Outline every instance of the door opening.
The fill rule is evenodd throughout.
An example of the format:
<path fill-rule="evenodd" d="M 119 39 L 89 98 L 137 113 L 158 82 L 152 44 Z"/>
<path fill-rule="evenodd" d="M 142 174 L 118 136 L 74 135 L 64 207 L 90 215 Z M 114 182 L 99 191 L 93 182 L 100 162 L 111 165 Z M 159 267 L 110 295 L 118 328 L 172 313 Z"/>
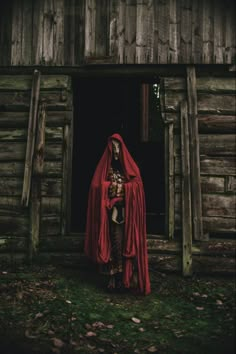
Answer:
<path fill-rule="evenodd" d="M 164 233 L 165 190 L 164 183 L 164 139 L 142 141 L 142 124 L 140 123 L 142 118 L 142 82 L 139 80 L 129 79 L 97 79 L 85 78 L 73 82 L 74 104 L 74 127 L 72 181 L 71 231 L 74 232 L 84 233 L 86 222 L 87 203 L 89 187 L 96 166 L 101 157 L 107 143 L 108 136 L 116 132 L 121 134 L 130 152 L 138 165 L 140 169 L 143 180 L 146 198 L 147 220 L 147 232 L 153 234 Z"/>

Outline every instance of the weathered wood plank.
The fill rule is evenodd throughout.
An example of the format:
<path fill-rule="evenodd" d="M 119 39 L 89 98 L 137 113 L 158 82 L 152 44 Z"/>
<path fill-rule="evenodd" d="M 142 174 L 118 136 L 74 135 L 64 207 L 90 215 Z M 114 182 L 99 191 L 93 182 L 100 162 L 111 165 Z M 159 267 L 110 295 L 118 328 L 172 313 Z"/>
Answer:
<path fill-rule="evenodd" d="M 0 100 L 0 110 L 7 111 L 29 110 L 30 100 L 30 93 L 26 91 L 24 92 L 17 92 L 13 93 L 5 92 L 1 93 Z M 72 104 L 71 99 L 67 91 L 62 90 L 61 92 L 57 92 L 49 91 L 51 92 L 42 91 L 40 95 L 42 100 L 44 101 L 47 106 L 47 110 L 52 110 L 63 109 L 71 109 Z"/>
<path fill-rule="evenodd" d="M 214 157 L 200 156 L 200 163 L 201 175 L 223 176 L 232 175 L 236 175 L 236 168 L 235 157 L 230 157 L 226 156 L 222 157 Z M 177 175 L 180 174 L 180 158 L 177 154 L 175 157 L 175 172 Z"/>
<path fill-rule="evenodd" d="M 22 3 L 22 52 L 21 63 L 25 65 L 31 65 L 32 63 L 32 40 L 33 40 L 32 36 L 33 22 L 32 24 L 33 9 L 33 5 L 32 1 L 27 0 L 23 0 Z"/>
<path fill-rule="evenodd" d="M 235 210 L 236 200 L 234 195 L 211 194 L 204 194 L 203 192 L 202 197 L 202 211 L 203 217 L 217 217 L 234 218 L 235 216 Z M 175 196 L 176 212 L 181 207 L 183 199 L 183 195 L 179 193 L 176 193 Z"/>
<path fill-rule="evenodd" d="M 213 43 L 214 33 L 212 16 L 213 12 L 213 2 L 211 1 L 204 1 L 202 9 L 202 21 L 201 25 L 202 29 L 202 36 L 203 40 L 202 47 L 202 62 L 206 64 L 213 63 Z"/>
<path fill-rule="evenodd" d="M 203 212 L 203 216 L 216 217 L 220 216 L 233 218 L 236 216 L 235 213 L 236 199 L 235 195 L 221 195 L 207 194 L 203 194 L 202 199 Z"/>
<path fill-rule="evenodd" d="M 46 117 L 45 104 L 41 103 L 39 107 L 36 131 L 36 135 L 35 148 L 33 160 L 33 175 L 36 176 L 41 176 L 43 172 L 44 163 L 45 149 L 45 125 Z M 35 199 L 37 199 L 36 195 L 39 195 L 40 188 L 39 184 L 40 182 L 39 181 L 35 181 L 35 185 L 38 187 L 35 186 Z"/>
<path fill-rule="evenodd" d="M 199 147 L 200 153 L 201 155 L 214 156 L 235 156 L 236 154 L 236 140 L 235 135 L 231 134 L 202 134 L 200 135 L 199 136 Z M 174 142 L 176 155 L 180 153 L 180 138 L 178 134 L 177 135 L 176 133 Z"/>
<path fill-rule="evenodd" d="M 170 113 L 175 112 L 179 112 L 179 108 L 180 102 L 186 99 L 186 93 L 184 92 L 177 92 L 167 91 L 169 92 L 165 92 L 165 111 Z"/>
<path fill-rule="evenodd" d="M 170 18 L 169 14 L 170 12 L 169 1 L 158 0 L 153 2 L 154 18 L 154 46 L 153 50 L 154 50 L 153 56 L 154 56 L 155 63 L 168 63 L 169 49 L 169 30 L 170 32 L 169 26 Z M 145 45 L 145 43 L 142 44 Z"/>
<path fill-rule="evenodd" d="M 48 216 L 52 215 L 56 216 L 57 214 L 58 218 L 61 214 L 61 198 L 59 197 L 48 197 L 42 196 L 41 201 L 41 216 Z"/>
<path fill-rule="evenodd" d="M 12 91 L 31 90 L 32 80 L 32 75 L 18 75 L 17 77 L 13 75 L 7 75 L 3 74 L 5 75 L 0 75 L 0 90 Z M 65 75 L 41 75 L 40 86 L 40 90 L 63 89 L 70 89 L 71 87 L 71 79 L 69 76 Z"/>
<path fill-rule="evenodd" d="M 40 232 L 40 236 L 44 237 L 45 236 L 56 235 L 60 235 L 61 233 L 61 218 L 58 216 L 51 215 L 53 216 L 48 215 L 46 216 L 42 216 L 41 218 L 41 222 L 40 226 L 41 226 Z"/>
<path fill-rule="evenodd" d="M 195 240 L 199 240 L 203 239 L 202 220 L 202 205 L 201 196 L 200 173 L 200 165 L 199 142 L 198 128 L 197 113 L 197 102 L 196 79 L 196 74 L 194 66 L 188 66 L 186 74 L 187 74 L 187 95 L 188 109 L 189 127 L 190 145 L 189 143 L 190 151 L 190 159 L 191 181 L 191 192 L 192 214 L 193 232 L 193 236 Z"/>
<path fill-rule="evenodd" d="M 67 65 L 74 65 L 75 63 L 75 26 L 76 28 L 75 21 L 75 17 L 77 14 L 77 4 L 75 4 L 75 0 L 66 0 L 64 4 L 64 57 L 64 64 Z M 75 11 L 72 10 L 75 9 Z"/>
<path fill-rule="evenodd" d="M 189 130 L 187 106 L 187 101 L 181 102 L 180 110 L 181 132 L 181 148 L 182 186 L 181 185 L 182 207 L 182 271 L 184 276 L 188 276 L 192 274 L 192 241 L 193 237 L 192 230 L 192 212 L 191 208 L 192 204 L 191 199 L 191 180 L 190 163 L 189 134 Z"/>
<path fill-rule="evenodd" d="M 136 57 L 135 59 L 136 53 L 136 1 L 132 0 L 127 0 L 126 3 L 126 13 L 125 22 L 126 20 L 125 27 L 125 63 L 135 63 Z"/>
<path fill-rule="evenodd" d="M 224 22 L 227 21 L 224 17 L 225 11 L 224 12 L 225 4 L 221 1 L 215 1 L 214 4 L 214 12 L 213 14 L 214 18 L 213 23 L 214 31 L 213 44 L 213 48 L 214 62 L 217 63 L 224 63 L 224 30 L 225 30 L 224 26 Z"/>
<path fill-rule="evenodd" d="M 45 64 L 45 60 L 43 50 L 43 33 L 44 27 L 43 29 L 44 23 L 44 1 L 36 1 L 34 2 L 33 11 L 33 29 L 32 38 L 33 36 L 32 45 L 32 64 Z"/>
<path fill-rule="evenodd" d="M 39 96 L 40 86 L 40 79 L 41 73 L 35 69 L 32 81 L 32 85 L 30 105 L 28 132 L 25 161 L 24 176 L 23 182 L 22 197 L 22 206 L 28 206 L 30 193 L 33 162 L 33 158 L 35 143 L 36 126 Z"/>
<path fill-rule="evenodd" d="M 204 155 L 213 156 L 221 156 L 225 155 L 230 156 L 235 156 L 236 154 L 236 142 L 235 135 L 231 134 L 223 135 L 225 134 L 216 135 L 210 134 L 206 134 L 208 135 L 200 135 L 200 153 Z"/>
<path fill-rule="evenodd" d="M 53 0 L 46 0 L 45 2 L 44 0 L 43 19 L 43 56 L 44 64 L 48 65 L 52 65 L 53 63 L 53 47 L 54 47 L 53 43 L 54 37 L 54 26 L 55 22 L 54 13 L 54 4 Z"/>
<path fill-rule="evenodd" d="M 108 13 L 107 9 L 110 3 L 106 0 L 96 0 L 95 24 L 95 56 L 98 57 L 104 56 L 108 55 L 108 40 L 109 36 L 108 19 L 107 13 Z"/>
<path fill-rule="evenodd" d="M 168 239 L 173 239 L 174 235 L 175 224 L 174 219 L 175 221 L 174 212 L 175 206 L 174 194 L 175 196 L 174 183 L 174 149 L 173 128 L 173 124 L 165 124 L 165 157 L 166 155 L 165 162 L 165 174 L 166 178 L 165 179 L 165 231 Z"/>
<path fill-rule="evenodd" d="M 64 237 L 60 237 L 50 236 L 41 238 L 39 244 L 40 252 L 71 252 L 77 254 L 77 252 L 83 252 L 84 248 L 84 237 L 80 236 L 75 236 L 67 235 Z M 214 240 L 215 239 L 204 242 L 194 242 L 192 249 L 193 251 L 193 256 L 210 256 L 214 257 L 219 256 L 234 256 L 236 247 L 235 240 L 220 239 Z M 147 239 L 148 250 L 149 254 L 166 254 L 164 255 L 173 254 L 181 254 L 181 244 L 178 240 L 151 239 Z M 14 251 L 21 252 L 26 250 L 27 242 L 27 238 L 18 236 L 16 237 L 12 237 L 4 235 L 0 237 L 0 252 Z"/>
<path fill-rule="evenodd" d="M 232 94 L 236 92 L 236 87 L 235 78 L 233 77 L 222 77 L 204 76 L 200 76 L 196 78 L 196 87 L 198 92 L 201 93 L 205 92 L 206 93 L 232 93 Z M 182 91 L 186 90 L 186 82 L 183 77 L 177 77 L 171 76 L 173 77 L 166 77 L 165 80 L 165 91 L 171 90 L 172 91 Z"/>
<path fill-rule="evenodd" d="M 29 233 L 28 254 L 28 259 L 31 263 L 32 262 L 34 257 L 36 256 L 38 252 L 39 240 L 40 224 L 41 204 L 40 181 L 41 180 L 33 176 L 32 180 L 31 193 L 30 199 L 29 226 Z"/>
<path fill-rule="evenodd" d="M 64 16 L 65 10 L 64 5 L 65 1 L 63 0 L 57 0 L 55 5 L 54 3 L 53 16 L 53 63 L 57 65 L 64 65 Z"/>
<path fill-rule="evenodd" d="M 198 119 L 199 133 L 210 133 L 208 134 L 215 133 L 223 133 L 221 134 L 227 133 L 231 133 L 231 134 L 236 132 L 236 116 L 228 115 L 214 115 L 210 114 L 210 115 L 205 114 L 203 115 L 198 115 Z"/>
<path fill-rule="evenodd" d="M 0 65 L 3 66 L 8 66 L 11 64 L 11 60 L 12 40 L 12 21 L 13 23 L 12 17 L 12 13 L 13 9 L 12 4 L 9 0 L 9 2 L 2 1 L 0 4 L 0 12 L 1 16 L 0 23 L 0 53 L 4 53 L 4 55 L 0 55 Z"/>
<path fill-rule="evenodd" d="M 169 34 L 169 53 L 168 62 L 171 63 L 178 63 L 178 56 L 180 45 L 180 37 L 178 34 L 178 24 L 177 9 L 178 3 L 177 5 L 177 0 L 169 0 L 170 6 L 170 15 Z"/>
<path fill-rule="evenodd" d="M 198 96 L 198 113 L 207 113 L 207 112 L 215 114 L 223 114 L 234 115 L 235 113 L 236 108 L 235 95 L 229 94 L 213 94 L 199 93 Z"/>
<path fill-rule="evenodd" d="M 1 210 L 0 212 L 0 226 L 1 234 L 8 235 L 17 235 L 24 236 L 28 235 L 29 229 L 29 218 L 27 217 L 15 215 L 13 216 L 8 213 L 8 215 L 1 215 Z"/>
<path fill-rule="evenodd" d="M 142 64 L 146 62 L 147 58 L 147 41 L 148 31 L 147 14 L 148 16 L 147 0 L 140 0 L 137 2 L 136 29 L 136 63 Z"/>
<path fill-rule="evenodd" d="M 70 156 L 70 152 L 71 152 L 69 147 L 70 141 L 70 130 L 68 125 L 65 125 L 64 129 L 63 146 L 63 172 L 62 182 L 63 180 L 62 189 L 62 203 L 61 224 L 61 228 L 62 226 L 61 232 L 63 236 L 67 231 L 68 233 L 67 226 L 67 220 L 68 222 L 67 214 L 68 216 L 67 212 L 68 204 L 67 206 L 68 198 L 68 173 L 70 168 L 72 168 L 73 167 L 69 166 Z"/>
<path fill-rule="evenodd" d="M 117 26 L 117 61 L 120 65 L 121 64 L 125 62 L 125 31 L 126 11 L 126 7 L 125 0 L 120 0 L 119 3 L 118 11 Z"/>
<path fill-rule="evenodd" d="M 66 124 L 70 124 L 73 116 L 72 111 L 47 111 L 46 128 L 46 135 L 49 140 L 54 138 L 51 136 L 53 136 L 57 139 L 61 140 L 60 136 L 62 136 L 62 127 Z M 5 129 L 2 131 L 8 131 L 8 130 L 12 131 L 12 134 L 17 134 L 21 135 L 23 140 L 24 132 L 26 130 L 28 123 L 28 112 L 10 112 L 4 111 L 6 112 L 0 112 L 0 127 Z M 15 130 L 19 131 L 19 133 L 13 131 Z M 26 129 L 21 129 L 24 127 Z"/>
<path fill-rule="evenodd" d="M 85 6 L 85 57 L 95 56 L 96 54 L 96 42 L 95 38 L 96 34 L 96 0 L 87 0 Z"/>
<path fill-rule="evenodd" d="M 118 53 L 117 39 L 118 35 L 117 31 L 118 13 L 119 2 L 118 2 L 115 0 L 110 0 L 110 10 L 109 23 L 110 21 L 109 28 L 109 55 L 115 58 L 118 58 L 117 51 Z M 136 32 L 135 35 L 136 37 Z"/>
<path fill-rule="evenodd" d="M 26 141 L 27 135 L 27 129 L 17 128 L 19 129 L 11 128 L 4 128 L 6 129 L 0 131 L 0 138 L 2 142 L 5 141 L 13 142 L 20 141 Z M 57 141 L 62 142 L 62 127 L 46 127 L 45 132 L 47 142 L 53 141 Z M 1 123 L 1 116 L 0 119 L 0 127 L 2 126 Z M 12 116 L 14 117 L 17 115 L 15 114 Z"/>
<path fill-rule="evenodd" d="M 180 25 L 180 61 L 183 63 L 187 63 L 185 62 L 191 63 L 193 62 L 192 55 L 192 30 L 191 32 L 192 26 L 192 1 L 190 0 L 181 0 L 180 15 L 180 20 L 181 24 Z"/>
<path fill-rule="evenodd" d="M 75 64 L 84 63 L 85 43 L 84 29 L 85 27 L 85 5 L 86 1 L 85 0 L 81 0 L 79 1 L 75 1 L 74 7 L 71 8 L 72 13 L 74 13 L 74 17 L 75 33 L 73 38 L 74 38 L 74 46 Z"/>
<path fill-rule="evenodd" d="M 23 25 L 22 20 L 23 22 L 23 16 L 22 11 L 23 13 L 22 4 L 23 6 L 22 0 L 20 1 L 15 1 L 13 2 L 12 13 L 12 36 L 11 43 L 12 41 L 11 50 L 11 65 L 18 65 L 22 64 L 22 31 Z"/>
<path fill-rule="evenodd" d="M 234 176 L 226 176 L 225 181 L 225 191 L 228 193 L 236 193 L 236 177 Z"/>
<path fill-rule="evenodd" d="M 206 232 L 219 233 L 235 233 L 236 231 L 236 222 L 235 218 L 223 217 L 208 217 L 204 216 L 203 219 L 203 227 Z"/>
<path fill-rule="evenodd" d="M 225 177 L 217 177 L 205 176 L 201 176 L 201 192 L 207 194 L 212 193 L 216 194 L 221 193 L 219 194 L 225 193 Z M 176 193 L 180 193 L 181 189 L 181 177 L 179 176 L 175 176 L 175 191 Z M 235 191 L 236 185 L 233 190 Z"/>
<path fill-rule="evenodd" d="M 0 161 L 0 176 L 3 177 L 23 177 L 24 165 L 23 161 L 21 162 L 16 162 L 12 161 L 8 162 Z M 45 177 L 61 177 L 62 171 L 62 161 L 45 161 L 45 165 L 44 174 Z"/>
<path fill-rule="evenodd" d="M 9 142 L 5 141 L 6 142 L 0 142 L 0 160 L 3 161 L 7 161 L 9 162 L 14 161 L 24 161 L 25 159 L 26 143 L 20 142 L 12 142 L 10 145 Z M 56 161 L 57 160 L 62 160 L 62 144 L 58 143 L 50 143 L 52 142 L 46 144 L 45 151 L 45 158 L 48 160 Z"/>
<path fill-rule="evenodd" d="M 192 51 L 191 56 L 191 60 L 194 64 L 203 62 L 202 61 L 202 44 L 203 46 L 202 39 L 201 27 L 202 15 L 202 9 L 204 1 L 202 0 L 198 0 L 200 1 L 192 1 L 192 18 L 191 33 Z"/>
<path fill-rule="evenodd" d="M 1 177 L 0 182 L 0 192 L 1 198 L 6 196 L 11 197 L 17 197 L 21 196 L 22 192 L 22 185 L 23 183 L 22 178 L 13 177 Z M 61 196 L 62 190 L 62 185 L 61 187 L 62 182 L 61 179 L 49 178 L 43 178 L 41 182 L 41 195 L 44 196 L 53 197 L 57 197 Z"/>

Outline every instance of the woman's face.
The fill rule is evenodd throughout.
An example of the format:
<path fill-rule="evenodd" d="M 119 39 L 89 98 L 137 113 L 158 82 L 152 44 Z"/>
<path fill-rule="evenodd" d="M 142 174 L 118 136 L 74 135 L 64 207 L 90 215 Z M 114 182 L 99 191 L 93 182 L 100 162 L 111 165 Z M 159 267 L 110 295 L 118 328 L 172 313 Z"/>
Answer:
<path fill-rule="evenodd" d="M 119 159 L 120 149 L 120 142 L 118 140 L 112 139 L 112 146 L 113 156 L 115 160 L 118 160 Z"/>

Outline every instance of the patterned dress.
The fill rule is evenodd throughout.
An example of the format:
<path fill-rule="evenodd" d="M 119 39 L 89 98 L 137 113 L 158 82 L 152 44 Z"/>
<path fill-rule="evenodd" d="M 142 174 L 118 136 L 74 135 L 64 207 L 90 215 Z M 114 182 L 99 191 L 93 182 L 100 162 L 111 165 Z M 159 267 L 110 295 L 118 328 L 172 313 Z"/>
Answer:
<path fill-rule="evenodd" d="M 110 261 L 106 264 L 102 266 L 101 272 L 110 276 L 108 288 L 113 289 L 122 287 L 123 255 L 122 257 L 123 244 L 124 226 L 125 221 L 124 194 L 124 188 L 125 178 L 120 169 L 111 167 L 108 174 L 108 179 L 111 183 L 109 189 L 109 195 L 110 199 L 117 198 L 117 201 L 109 211 L 109 220 L 110 224 L 109 227 L 110 231 L 111 249 L 111 256 Z"/>

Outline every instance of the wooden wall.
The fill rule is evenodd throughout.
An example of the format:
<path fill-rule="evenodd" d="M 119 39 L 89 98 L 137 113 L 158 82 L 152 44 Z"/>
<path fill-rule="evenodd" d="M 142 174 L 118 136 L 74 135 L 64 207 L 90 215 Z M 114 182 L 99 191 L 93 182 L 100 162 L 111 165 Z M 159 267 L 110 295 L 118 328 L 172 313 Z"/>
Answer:
<path fill-rule="evenodd" d="M 223 63 L 228 64 L 235 63 L 235 8 L 234 1 L 228 0 L 223 1 L 219 0 L 79 0 L 10 0 L 0 2 L 0 65 L 80 65 L 87 61 L 94 62 L 108 58 L 108 63 L 146 64 L 189 63 Z"/>
<path fill-rule="evenodd" d="M 28 126 L 30 97 L 31 92 L 32 76 L 16 75 L 18 76 L 0 75 L 0 224 L 1 236 L 14 236 L 27 239 L 29 232 L 29 208 L 26 208 L 21 205 L 21 199 L 23 184 Z M 46 122 L 45 141 L 46 141 L 44 170 L 40 190 L 40 236 L 58 235 L 62 233 L 62 227 L 63 187 L 62 179 L 64 167 L 64 159 L 63 155 L 64 149 L 64 133 L 65 125 L 70 123 L 72 117 L 71 113 L 72 109 L 70 79 L 66 76 L 49 76 L 43 75 L 41 81 L 40 94 L 40 98 L 45 100 L 47 112 L 46 115 Z"/>
<path fill-rule="evenodd" d="M 234 76 L 230 77 L 215 77 L 210 76 L 198 76 L 196 81 L 197 89 L 198 123 L 199 132 L 200 164 L 203 220 L 204 232 L 212 234 L 224 233 L 229 234 L 236 231 L 236 217 L 235 212 L 236 200 L 235 196 L 236 188 L 236 140 L 235 136 L 236 130 L 236 116 L 235 97 L 236 89 Z M 179 108 L 180 102 L 186 98 L 186 83 L 185 78 L 181 77 L 165 78 L 165 92 L 166 114 L 167 118 L 174 121 L 174 142 L 175 176 L 175 219 L 176 229 L 181 228 L 181 169 L 180 146 L 180 131 Z"/>

